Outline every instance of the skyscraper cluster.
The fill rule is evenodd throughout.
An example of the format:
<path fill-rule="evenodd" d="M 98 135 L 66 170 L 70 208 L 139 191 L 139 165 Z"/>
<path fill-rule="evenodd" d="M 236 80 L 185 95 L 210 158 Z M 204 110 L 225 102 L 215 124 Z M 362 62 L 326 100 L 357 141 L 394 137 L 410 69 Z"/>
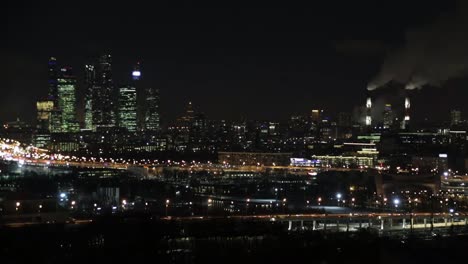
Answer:
<path fill-rule="evenodd" d="M 77 111 L 78 106 L 77 93 L 77 83 L 71 67 L 66 66 L 60 67 L 56 58 L 51 56 L 48 65 L 48 82 L 49 92 L 47 98 L 37 101 L 37 129 L 43 133 L 47 132 L 54 133 L 72 133 L 79 132 L 80 128 L 89 131 L 96 131 L 114 128 L 120 128 L 127 132 L 134 133 L 138 131 L 159 131 L 160 127 L 159 106 L 159 93 L 158 89 L 140 87 L 141 71 L 139 62 L 134 67 L 126 84 L 115 85 L 113 77 L 111 55 L 100 55 L 93 63 L 84 65 L 84 103 L 82 107 L 84 112 L 82 125 L 78 122 Z M 141 90 L 138 95 L 145 97 L 144 104 L 138 105 L 137 90 Z M 137 120 L 143 120 L 140 124 Z M 138 117 L 139 113 L 144 116 Z"/>

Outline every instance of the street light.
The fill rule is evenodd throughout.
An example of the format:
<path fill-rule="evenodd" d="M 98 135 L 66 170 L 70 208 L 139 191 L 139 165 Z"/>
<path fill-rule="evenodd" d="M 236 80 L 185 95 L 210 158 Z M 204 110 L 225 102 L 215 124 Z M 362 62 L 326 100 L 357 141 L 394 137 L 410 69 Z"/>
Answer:
<path fill-rule="evenodd" d="M 336 194 L 337 202 L 338 207 L 340 203 L 340 200 L 342 197 L 341 193 L 338 193 Z"/>
<path fill-rule="evenodd" d="M 396 209 L 400 203 L 400 200 L 397 198 L 396 197 L 393 201 L 393 202 L 395 206 Z"/>

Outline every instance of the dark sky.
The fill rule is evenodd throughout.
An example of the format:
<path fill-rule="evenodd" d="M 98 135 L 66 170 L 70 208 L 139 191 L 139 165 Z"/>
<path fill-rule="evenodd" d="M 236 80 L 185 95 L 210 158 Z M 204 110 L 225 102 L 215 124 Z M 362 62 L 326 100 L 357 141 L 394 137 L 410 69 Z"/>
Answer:
<path fill-rule="evenodd" d="M 117 84 L 127 81 L 133 62 L 142 61 L 143 85 L 158 87 L 161 93 L 163 119 L 167 121 L 179 115 L 188 101 L 192 101 L 196 110 L 203 111 L 211 119 L 238 119 L 242 117 L 257 119 L 285 119 L 292 114 L 306 114 L 313 108 L 323 108 L 332 115 L 340 111 L 350 111 L 364 103 L 367 83 L 378 73 L 387 53 L 404 45 L 406 31 L 410 28 L 430 24 L 441 15 L 451 14 L 456 9 L 454 1 L 332 1 L 326 5 L 309 1 L 303 6 L 284 1 L 280 2 L 269 1 L 243 6 L 227 5 L 233 1 L 220 1 L 199 5 L 174 1 L 177 5 L 164 4 L 160 1 L 96 1 L 91 2 L 83 1 L 9 1 L 6 12 L 7 16 L 6 38 L 1 43 L 1 75 L 8 81 L 2 87 L 0 102 L 0 121 L 8 121 L 18 117 L 31 121 L 35 116 L 34 102 L 47 94 L 47 60 L 50 55 L 56 56 L 62 65 L 71 65 L 80 79 L 83 74 L 83 64 L 102 52 L 113 54 L 114 79 Z M 449 109 L 459 108 L 467 112 L 468 82 L 463 78 L 445 83 L 440 87 L 430 87 L 417 91 L 413 104 L 416 117 L 447 119 Z"/>

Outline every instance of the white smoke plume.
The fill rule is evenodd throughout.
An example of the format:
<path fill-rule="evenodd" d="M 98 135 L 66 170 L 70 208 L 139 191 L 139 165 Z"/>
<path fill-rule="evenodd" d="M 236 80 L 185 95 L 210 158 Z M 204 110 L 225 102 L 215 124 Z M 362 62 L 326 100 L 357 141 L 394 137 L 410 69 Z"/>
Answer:
<path fill-rule="evenodd" d="M 414 89 L 421 88 L 425 85 L 430 85 L 439 86 L 445 81 L 468 74 L 468 6 L 467 1 L 460 1 L 458 8 L 454 13 L 441 17 L 433 24 L 420 28 L 409 30 L 406 34 L 406 43 L 404 47 L 389 54 L 385 60 L 378 74 L 368 85 L 367 90 L 376 90 L 392 80 L 401 83 L 406 84 L 406 89 Z"/>

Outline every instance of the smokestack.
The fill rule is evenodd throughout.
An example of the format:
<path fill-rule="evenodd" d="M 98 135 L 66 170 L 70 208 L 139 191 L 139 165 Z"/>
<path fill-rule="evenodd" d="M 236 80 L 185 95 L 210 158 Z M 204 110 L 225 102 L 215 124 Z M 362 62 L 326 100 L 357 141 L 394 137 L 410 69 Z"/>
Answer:
<path fill-rule="evenodd" d="M 405 121 L 408 121 L 409 123 L 410 117 L 410 100 L 409 96 L 406 96 L 405 101 Z"/>
<path fill-rule="evenodd" d="M 404 105 L 405 109 L 405 113 L 403 123 L 403 129 L 408 129 L 409 124 L 410 120 L 410 106 L 411 108 L 410 98 L 408 94 L 406 94 L 405 99 Z"/>
<path fill-rule="evenodd" d="M 372 99 L 369 92 L 368 94 L 367 92 L 366 109 L 366 117 L 365 122 L 366 126 L 371 126 L 372 124 L 372 118 L 371 114 L 372 104 Z"/>

